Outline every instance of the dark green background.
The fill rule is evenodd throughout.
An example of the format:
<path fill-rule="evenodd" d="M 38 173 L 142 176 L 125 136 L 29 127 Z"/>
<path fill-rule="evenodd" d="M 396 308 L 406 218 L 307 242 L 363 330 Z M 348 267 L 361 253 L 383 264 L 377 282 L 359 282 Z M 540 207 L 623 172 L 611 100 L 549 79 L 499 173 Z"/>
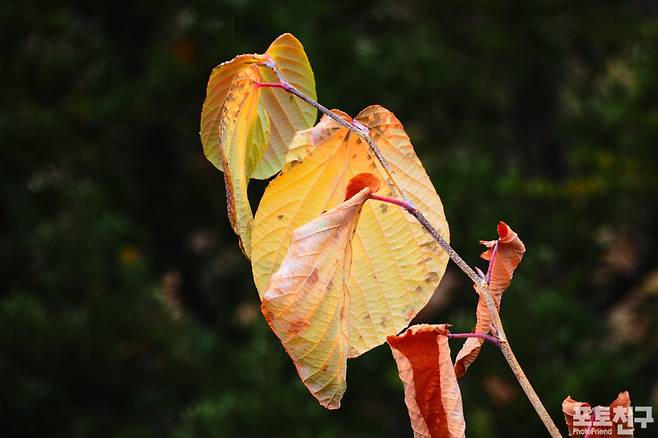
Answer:
<path fill-rule="evenodd" d="M 387 1 L 273 2 L 200 0 L 166 2 L 2 1 L 0 12 L 0 436 L 119 437 L 166 436 L 398 437 L 411 435 L 400 383 L 388 347 L 382 346 L 349 363 L 348 388 L 341 411 L 325 412 L 302 386 L 288 357 L 261 317 L 248 263 L 241 254 L 227 220 L 222 176 L 203 156 L 198 134 L 199 113 L 211 67 L 240 53 L 262 52 L 280 33 L 292 32 L 303 42 L 314 70 L 320 102 L 353 114 L 375 102 L 393 110 L 406 127 L 444 203 L 455 247 L 469 263 L 481 265 L 479 239 L 494 239 L 496 221 L 504 219 L 522 236 L 528 250 L 503 303 L 502 316 L 518 356 L 559 426 L 564 396 L 607 404 L 627 388 L 635 405 L 656 405 L 658 396 L 658 222 L 658 9 L 653 1 Z M 499 353 L 488 345 L 461 384 L 469 437 L 543 436 L 544 431 Z M 473 326 L 476 297 L 466 278 L 450 266 L 437 300 L 420 316 L 423 321 L 452 323 L 459 332 Z M 656 425 L 636 436 L 656 435 Z M 265 185 L 253 184 L 254 200 Z"/>

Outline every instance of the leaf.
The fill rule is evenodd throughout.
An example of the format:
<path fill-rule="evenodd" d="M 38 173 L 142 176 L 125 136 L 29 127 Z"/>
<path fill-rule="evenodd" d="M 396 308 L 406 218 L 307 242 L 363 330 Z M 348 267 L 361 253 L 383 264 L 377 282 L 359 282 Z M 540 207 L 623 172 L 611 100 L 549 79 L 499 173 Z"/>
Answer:
<path fill-rule="evenodd" d="M 405 398 L 415 438 L 448 438 L 465 436 L 465 423 L 460 390 L 450 356 L 450 349 L 448 343 L 448 325 L 422 325 L 413 325 L 400 336 L 389 336 L 387 339 L 398 367 L 399 375 L 404 385 Z"/>
<path fill-rule="evenodd" d="M 314 76 L 302 44 L 292 35 L 287 33 L 278 37 L 270 46 L 265 54 L 250 54 L 240 55 L 214 68 L 209 79 L 201 116 L 200 133 L 205 155 L 218 169 L 223 170 L 221 157 L 219 129 L 223 106 L 233 79 L 238 72 L 251 68 L 259 74 L 259 80 L 267 82 L 279 82 L 270 69 L 259 65 L 267 61 L 269 56 L 275 61 L 283 78 L 311 98 L 316 99 Z M 293 137 L 296 131 L 306 129 L 312 126 L 316 119 L 317 113 L 315 108 L 300 101 L 283 90 L 268 88 L 263 90 L 259 108 L 262 116 L 267 115 L 268 123 L 272 125 L 271 133 L 264 142 L 250 146 L 261 150 L 260 157 L 249 173 L 249 178 L 266 179 L 273 175 L 281 169 L 284 161 L 287 146 Z"/>
<path fill-rule="evenodd" d="M 263 88 L 263 104 L 270 118 L 272 129 L 269 148 L 264 152 L 262 161 L 254 170 L 252 178 L 266 179 L 278 172 L 283 166 L 288 146 L 298 131 L 312 127 L 317 118 L 317 111 L 314 107 L 287 93 L 282 90 L 273 88 Z M 282 77 L 311 99 L 316 100 L 316 95 L 314 75 L 302 45 L 293 35 L 288 33 L 282 35 L 273 42 L 266 52 L 276 63 Z M 278 79 L 270 69 L 262 68 L 262 76 L 266 82 L 278 82 Z"/>
<path fill-rule="evenodd" d="M 497 307 L 499 310 L 503 292 L 509 287 L 514 271 L 520 262 L 525 251 L 525 246 L 518 236 L 508 225 L 501 221 L 496 228 L 500 239 L 492 241 L 481 241 L 479 242 L 489 248 L 481 254 L 482 259 L 491 261 L 489 287 Z M 468 338 L 458 353 L 455 362 L 455 370 L 458 377 L 463 376 L 468 368 L 476 359 L 482 346 L 483 340 L 479 338 Z M 473 332 L 480 333 L 494 333 L 491 326 L 492 321 L 485 301 L 480 290 L 476 287 L 476 291 L 479 296 L 476 314 L 476 325 Z M 498 242 L 498 247 L 495 259 L 492 259 L 496 242 Z"/>
<path fill-rule="evenodd" d="M 207 86 L 206 97 L 203 104 L 201 118 L 200 135 L 206 157 L 211 163 L 221 170 L 223 169 L 221 154 L 219 130 L 221 116 L 224 103 L 235 75 L 240 71 L 247 69 L 258 71 L 254 64 L 264 62 L 268 59 L 263 55 L 253 54 L 240 55 L 215 67 L 211 73 Z"/>
<path fill-rule="evenodd" d="M 264 124 L 257 109 L 260 91 L 256 84 L 258 80 L 258 72 L 253 69 L 246 69 L 236 73 L 222 109 L 222 122 L 220 126 L 220 136 L 223 146 L 220 150 L 224 172 L 228 215 L 234 231 L 239 237 L 239 244 L 245 255 L 249 258 L 251 245 L 251 229 L 253 221 L 253 215 L 247 194 L 249 164 L 254 164 L 257 148 L 247 149 L 244 145 L 253 143 L 255 139 L 261 138 L 269 132 L 269 125 Z"/>
<path fill-rule="evenodd" d="M 365 203 L 352 244 L 352 267 L 348 281 L 349 309 L 349 357 L 355 357 L 384 342 L 387 335 L 400 332 L 427 302 L 437 287 L 444 272 L 448 257 L 417 221 L 399 207 L 377 201 Z M 291 240 L 292 231 L 340 203 L 350 178 L 360 173 L 369 172 L 386 182 L 387 175 L 369 151 L 367 143 L 325 115 L 315 127 L 298 133 L 292 141 L 283 170 L 269 185 L 265 191 L 254 220 L 252 251 L 252 268 L 256 285 L 262 298 L 272 274 L 278 270 Z M 369 106 L 354 119 L 366 126 L 395 171 L 397 180 L 417 207 L 422 211 L 445 238 L 449 237 L 448 226 L 439 197 L 426 174 L 401 124 L 391 112 L 379 106 Z M 383 195 L 394 196 L 388 182 L 380 189 Z M 351 120 L 347 115 L 336 111 L 343 119 Z"/>
<path fill-rule="evenodd" d="M 621 437 L 633 437 L 633 423 L 631 411 L 631 403 L 628 391 L 624 391 L 619 393 L 617 398 L 607 407 L 598 406 L 593 409 L 589 403 L 575 401 L 569 396 L 562 402 L 562 409 L 569 432 L 569 437 L 598 437 L 602 436 Z"/>
<path fill-rule="evenodd" d="M 345 200 L 346 200 L 352 197 L 364 188 L 366 187 L 370 188 L 371 193 L 374 193 L 378 191 L 381 183 L 378 177 L 368 172 L 364 172 L 356 175 L 351 178 L 347 186 L 345 196 Z"/>
<path fill-rule="evenodd" d="M 313 74 L 301 44 L 291 34 L 285 34 L 276 39 L 264 55 L 241 55 L 215 68 L 210 77 L 201 116 L 201 137 L 206 157 L 220 170 L 224 169 L 229 217 L 234 230 L 239 237 L 240 246 L 246 256 L 250 258 L 250 238 L 253 216 L 247 195 L 247 189 L 250 178 L 266 179 L 281 169 L 289 143 L 297 130 L 303 130 L 313 125 L 316 117 L 316 109 L 280 89 L 259 87 L 258 83 L 265 81 L 275 82 L 279 81 L 270 69 L 260 65 L 272 58 L 278 66 L 281 76 L 310 97 L 315 98 L 315 88 Z"/>
<path fill-rule="evenodd" d="M 279 338 L 294 363 L 302 381 L 323 406 L 329 409 L 338 409 L 346 387 L 346 368 L 349 344 L 348 334 L 349 324 L 347 281 L 349 277 L 351 261 L 351 240 L 354 234 L 362 207 L 373 189 L 379 185 L 378 179 L 372 174 L 361 174 L 351 181 L 349 185 L 357 191 L 345 201 L 295 231 L 287 253 L 278 271 L 273 275 L 263 298 L 261 309 L 273 331 Z"/>

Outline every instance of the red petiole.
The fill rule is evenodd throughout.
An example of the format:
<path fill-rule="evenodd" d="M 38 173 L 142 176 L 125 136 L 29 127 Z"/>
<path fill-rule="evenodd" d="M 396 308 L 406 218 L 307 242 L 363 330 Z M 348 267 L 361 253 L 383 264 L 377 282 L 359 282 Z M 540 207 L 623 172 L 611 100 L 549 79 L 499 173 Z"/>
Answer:
<path fill-rule="evenodd" d="M 411 203 L 407 201 L 374 194 L 370 194 L 369 198 L 375 200 L 381 201 L 399 206 L 407 210 L 415 210 L 415 207 Z"/>
<path fill-rule="evenodd" d="M 500 339 L 497 337 L 483 333 L 450 333 L 447 338 L 472 338 L 470 337 L 479 338 L 485 340 L 491 343 L 500 348 Z"/>

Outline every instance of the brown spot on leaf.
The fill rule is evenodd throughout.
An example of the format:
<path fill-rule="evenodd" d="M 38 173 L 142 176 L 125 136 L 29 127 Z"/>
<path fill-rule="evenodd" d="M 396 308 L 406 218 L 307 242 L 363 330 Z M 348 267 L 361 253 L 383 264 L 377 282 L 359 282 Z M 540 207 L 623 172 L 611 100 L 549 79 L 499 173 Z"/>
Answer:
<path fill-rule="evenodd" d="M 386 213 L 388 209 L 388 206 L 385 204 L 380 204 L 380 209 L 382 213 Z"/>
<path fill-rule="evenodd" d="M 309 326 L 308 322 L 302 319 L 291 322 L 289 328 L 289 334 L 295 335 L 297 334 L 304 329 Z"/>
<path fill-rule="evenodd" d="M 425 281 L 426 283 L 431 284 L 437 282 L 439 279 L 439 277 L 437 273 L 436 272 L 432 272 L 426 277 Z"/>
<path fill-rule="evenodd" d="M 284 217 L 284 215 L 280 214 L 278 216 L 277 214 L 277 219 L 280 220 L 282 220 Z"/>
<path fill-rule="evenodd" d="M 311 285 L 315 284 L 318 280 L 319 279 L 319 275 L 317 269 L 313 269 L 313 270 L 309 276 L 308 279 L 309 284 Z"/>

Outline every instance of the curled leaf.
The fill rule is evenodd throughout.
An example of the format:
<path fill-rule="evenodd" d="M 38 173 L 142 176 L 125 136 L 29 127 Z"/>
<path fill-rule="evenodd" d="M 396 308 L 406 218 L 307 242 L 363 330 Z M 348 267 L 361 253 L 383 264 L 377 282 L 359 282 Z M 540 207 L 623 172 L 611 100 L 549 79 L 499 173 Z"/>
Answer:
<path fill-rule="evenodd" d="M 387 336 L 402 330 L 431 297 L 439 283 L 449 258 L 418 222 L 401 208 L 378 201 L 369 201 L 364 206 L 352 242 L 352 267 L 347 280 L 349 295 L 349 357 L 355 357 L 384 342 Z M 385 196 L 398 196 L 391 186 L 387 175 L 362 139 L 325 115 L 314 128 L 299 132 L 291 143 L 283 170 L 268 186 L 262 198 L 254 219 L 252 251 L 252 268 L 255 282 L 261 296 L 265 293 L 270 278 L 279 268 L 290 244 L 293 230 L 342 202 L 347 191 L 350 179 L 365 172 L 375 175 L 383 183 L 379 193 Z M 445 238 L 449 237 L 448 226 L 440 199 L 417 156 L 401 124 L 391 112 L 379 106 L 371 106 L 362 111 L 355 119 L 369 129 L 370 134 L 392 166 L 399 184 Z M 335 111 L 340 116 L 352 122 L 348 115 Z"/>
<path fill-rule="evenodd" d="M 480 256 L 485 260 L 490 261 L 490 274 L 489 289 L 493 296 L 497 308 L 499 310 L 503 292 L 510 286 L 514 271 L 522 259 L 525 250 L 525 246 L 518 236 L 508 225 L 501 221 L 497 227 L 499 239 L 491 241 L 479 241 L 488 248 Z M 468 338 L 458 353 L 455 363 L 455 370 L 458 377 L 463 376 L 468 368 L 476 359 L 482 346 L 483 340 L 479 338 Z M 473 331 L 477 333 L 493 333 L 491 318 L 485 301 L 479 289 L 475 287 L 479 296 L 476 314 L 476 325 Z"/>
<path fill-rule="evenodd" d="M 252 144 L 261 140 L 269 131 L 269 125 L 260 116 L 258 111 L 259 89 L 256 84 L 259 78 L 256 70 L 246 69 L 236 74 L 222 109 L 222 122 L 219 130 L 223 146 L 220 151 L 224 173 L 228 216 L 234 231 L 239 237 L 239 243 L 243 252 L 249 257 L 251 245 L 250 239 L 253 220 L 253 215 L 247 194 L 247 188 L 249 180 L 248 163 L 253 163 L 254 159 L 247 154 L 257 154 L 257 149 L 253 148 L 249 149 L 245 148 L 245 144 Z"/>
<path fill-rule="evenodd" d="M 450 349 L 448 343 L 448 325 L 423 325 L 413 325 L 400 336 L 388 336 L 387 340 L 397 364 L 400 378 L 404 384 L 405 398 L 415 438 L 449 438 L 465 436 L 465 423 L 460 391 L 450 356 Z"/>
<path fill-rule="evenodd" d="M 264 54 L 250 54 L 240 55 L 214 68 L 210 76 L 202 109 L 200 128 L 200 135 L 206 157 L 219 169 L 223 169 L 220 147 L 222 143 L 219 133 L 222 115 L 222 110 L 232 82 L 238 72 L 250 69 L 257 73 L 258 79 L 267 82 L 279 82 L 271 70 L 260 65 L 272 58 L 275 62 L 282 77 L 309 97 L 316 99 L 314 76 L 302 44 L 292 35 L 287 32 L 276 39 Z M 270 135 L 261 143 L 249 146 L 262 149 L 261 158 L 252 168 L 249 177 L 260 179 L 268 178 L 280 170 L 285 157 L 287 146 L 297 130 L 302 130 L 312 126 L 316 119 L 316 109 L 293 98 L 283 90 L 268 88 L 263 91 L 263 97 L 259 100 L 260 109 L 274 127 Z"/>
<path fill-rule="evenodd" d="M 253 216 L 247 196 L 247 186 L 251 178 L 265 179 L 279 171 L 283 164 L 288 145 L 297 130 L 302 130 L 312 126 L 316 118 L 316 109 L 302 102 L 280 89 L 258 87 L 260 82 L 279 82 L 273 72 L 261 64 L 273 59 L 282 77 L 309 96 L 315 99 L 315 87 L 313 74 L 302 46 L 292 34 L 284 34 L 275 40 L 264 55 L 241 55 L 215 68 L 209 79 L 206 98 L 202 108 L 200 133 L 206 157 L 219 169 L 225 172 L 229 218 L 240 239 L 240 245 L 246 256 L 250 257 L 250 238 Z"/>
<path fill-rule="evenodd" d="M 219 169 L 223 169 L 221 154 L 219 129 L 223 106 L 235 75 L 239 72 L 248 69 L 253 70 L 254 74 L 259 72 L 255 65 L 267 61 L 265 55 L 251 54 L 244 54 L 222 63 L 213 69 L 208 81 L 205 100 L 203 104 L 201 118 L 200 134 L 206 158 Z"/>
<path fill-rule="evenodd" d="M 351 241 L 355 231 L 361 210 L 371 191 L 370 185 L 376 177 L 371 175 L 351 182 L 352 186 L 359 187 L 359 191 L 342 203 L 294 231 L 290 245 L 279 269 L 272 277 L 263 296 L 261 308 L 271 328 L 279 338 L 295 365 L 301 380 L 322 405 L 329 409 L 337 409 L 346 388 L 346 372 L 349 344 L 349 298 L 347 284 L 352 260 Z"/>
<path fill-rule="evenodd" d="M 379 178 L 371 173 L 365 172 L 356 175 L 350 179 L 346 189 L 345 200 L 349 199 L 364 188 L 369 187 L 371 193 L 375 193 L 379 190 L 381 182 L 380 182 Z"/>
<path fill-rule="evenodd" d="M 598 406 L 593 409 L 589 403 L 575 401 L 568 395 L 562 403 L 562 409 L 568 429 L 570 437 L 588 437 L 592 438 L 601 436 L 622 437 L 633 437 L 633 423 L 630 396 L 627 390 L 619 393 L 617 398 L 611 403 L 609 407 Z"/>

